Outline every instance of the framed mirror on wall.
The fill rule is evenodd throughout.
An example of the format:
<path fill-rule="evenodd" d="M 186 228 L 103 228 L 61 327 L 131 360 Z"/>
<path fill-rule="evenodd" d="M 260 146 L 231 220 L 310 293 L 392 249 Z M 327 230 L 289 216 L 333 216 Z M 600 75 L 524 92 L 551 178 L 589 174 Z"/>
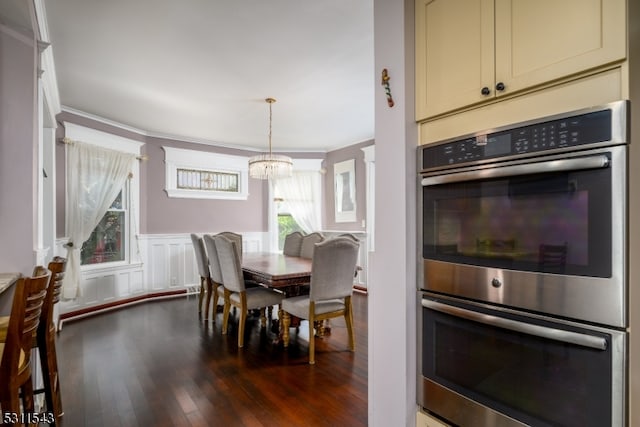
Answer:
<path fill-rule="evenodd" d="M 356 222 L 356 193 L 355 170 L 355 160 L 351 159 L 334 164 L 334 184 L 335 206 L 335 223 Z"/>

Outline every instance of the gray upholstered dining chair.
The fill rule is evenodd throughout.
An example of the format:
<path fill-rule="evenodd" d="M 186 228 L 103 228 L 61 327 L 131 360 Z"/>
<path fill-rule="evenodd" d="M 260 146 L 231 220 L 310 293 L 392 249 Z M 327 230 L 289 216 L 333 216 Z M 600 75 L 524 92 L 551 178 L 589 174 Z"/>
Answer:
<path fill-rule="evenodd" d="M 229 314 L 231 305 L 237 307 L 239 312 L 238 339 L 238 346 L 243 348 L 244 340 L 244 333 L 246 320 L 249 310 L 260 309 L 261 326 L 266 327 L 266 318 L 265 311 L 266 307 L 280 304 L 284 296 L 282 293 L 262 286 L 247 288 L 243 277 L 240 255 L 236 243 L 220 235 L 215 235 L 214 239 L 223 279 L 224 291 L 224 305 L 222 333 L 227 334 Z"/>
<path fill-rule="evenodd" d="M 214 238 L 212 235 L 204 235 L 203 238 L 207 253 L 208 265 L 209 273 L 213 291 L 207 295 L 207 307 L 213 297 L 213 306 L 212 322 L 215 322 L 219 297 L 224 297 L 224 291 L 222 274 Z"/>
<path fill-rule="evenodd" d="M 350 233 L 343 233 L 335 237 L 345 237 L 349 238 L 358 243 L 361 241 L 354 235 Z"/>
<path fill-rule="evenodd" d="M 208 319 L 209 309 L 209 304 L 213 286 L 211 282 L 207 256 L 204 242 L 202 237 L 192 233 L 190 235 L 193 245 L 198 271 L 200 278 L 200 288 L 198 302 L 198 313 L 202 315 L 202 309 L 205 292 L 207 295 L 205 313 L 205 319 Z"/>
<path fill-rule="evenodd" d="M 284 299 L 281 305 L 283 313 L 282 325 L 283 331 L 283 343 L 286 348 L 289 343 L 290 314 L 309 321 L 309 364 L 315 364 L 315 350 L 314 327 L 315 322 L 344 315 L 349 337 L 349 349 L 355 352 L 355 340 L 353 330 L 353 311 L 352 304 L 353 280 L 359 249 L 359 244 L 348 237 L 338 237 L 321 242 L 316 245 L 312 260 L 312 270 L 309 295 L 298 296 Z"/>
<path fill-rule="evenodd" d="M 312 259 L 316 243 L 320 243 L 324 240 L 324 236 L 318 232 L 313 232 L 303 237 L 299 256 L 305 258 Z"/>
<path fill-rule="evenodd" d="M 295 231 L 287 235 L 285 238 L 283 249 L 283 254 L 289 256 L 300 256 L 301 249 L 303 237 L 304 237 L 303 233 L 299 231 Z"/>
<path fill-rule="evenodd" d="M 240 258 L 240 260 L 242 260 L 243 254 L 243 248 L 242 235 L 234 232 L 229 231 L 219 232 L 218 234 L 236 243 L 236 246 L 239 252 Z"/>

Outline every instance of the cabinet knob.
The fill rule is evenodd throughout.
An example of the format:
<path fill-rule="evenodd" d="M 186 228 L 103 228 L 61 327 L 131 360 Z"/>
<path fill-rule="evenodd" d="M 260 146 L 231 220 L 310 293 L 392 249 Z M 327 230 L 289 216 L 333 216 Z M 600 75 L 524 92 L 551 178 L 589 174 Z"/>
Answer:
<path fill-rule="evenodd" d="M 490 93 L 490 89 L 486 86 L 481 89 L 481 94 L 485 96 L 489 95 Z"/>
<path fill-rule="evenodd" d="M 501 91 L 505 90 L 505 86 L 503 82 L 498 82 L 496 85 L 496 89 L 497 91 Z"/>

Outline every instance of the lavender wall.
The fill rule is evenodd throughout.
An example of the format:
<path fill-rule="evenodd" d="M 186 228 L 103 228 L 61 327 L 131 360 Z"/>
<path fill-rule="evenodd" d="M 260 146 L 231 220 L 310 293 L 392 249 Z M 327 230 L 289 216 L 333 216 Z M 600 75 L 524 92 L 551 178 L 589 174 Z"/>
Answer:
<path fill-rule="evenodd" d="M 35 37 L 20 34 L 0 28 L 0 228 L 2 239 L 0 246 L 0 271 L 13 271 L 28 275 L 31 274 L 35 261 L 36 236 L 37 180 L 38 169 L 35 163 L 37 156 L 37 139 L 36 127 L 37 123 L 36 92 L 36 58 Z"/>
<path fill-rule="evenodd" d="M 356 231 L 365 231 L 365 227 L 361 224 L 366 218 L 367 214 L 366 209 L 366 169 L 364 161 L 364 153 L 361 149 L 367 146 L 373 145 L 374 141 L 369 141 L 328 152 L 324 163 L 324 167 L 326 171 L 324 178 L 325 198 L 325 223 L 323 228 L 327 230 Z M 335 223 L 335 192 L 333 170 L 334 164 L 351 159 L 355 159 L 356 194 L 356 222 Z"/>
<path fill-rule="evenodd" d="M 165 186 L 165 166 L 162 146 L 251 157 L 256 152 L 212 146 L 156 137 L 148 137 L 100 122 L 66 112 L 62 112 L 57 118 L 60 123 L 65 121 L 143 142 L 142 153 L 149 158 L 140 164 L 140 233 L 145 234 L 198 233 L 232 230 L 238 232 L 266 232 L 268 228 L 268 187 L 266 181 L 249 179 L 249 196 L 247 200 L 216 200 L 169 198 L 164 190 Z M 59 238 L 65 235 L 65 212 L 64 193 L 65 185 L 64 174 L 60 173 L 57 183 L 57 233 Z M 65 171 L 64 144 L 58 144 L 56 151 L 57 170 Z M 305 158 L 325 158 L 324 153 L 291 153 L 292 157 Z M 64 137 L 64 130 L 61 125 L 58 129 L 57 139 Z"/>
<path fill-rule="evenodd" d="M 141 184 L 141 231 L 145 234 L 194 232 L 198 233 L 231 230 L 238 232 L 249 231 L 268 231 L 267 219 L 268 207 L 266 203 L 268 191 L 265 181 L 249 178 L 249 196 L 247 200 L 214 200 L 169 198 L 164 190 L 165 182 L 164 146 L 225 154 L 251 156 L 254 152 L 216 147 L 158 138 L 148 138 L 143 150 L 148 157 L 147 161 L 143 162 L 141 173 L 144 178 Z"/>

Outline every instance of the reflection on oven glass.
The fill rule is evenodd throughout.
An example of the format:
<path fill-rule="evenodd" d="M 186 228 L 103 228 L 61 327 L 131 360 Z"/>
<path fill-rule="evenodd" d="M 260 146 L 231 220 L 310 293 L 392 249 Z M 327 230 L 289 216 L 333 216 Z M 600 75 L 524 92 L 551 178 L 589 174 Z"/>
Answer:
<path fill-rule="evenodd" d="M 521 335 L 490 328 L 483 329 L 464 322 L 455 325 L 438 322 L 434 345 L 435 352 L 434 369 L 435 377 L 453 389 L 484 403 L 492 402 L 508 413 L 508 408 L 518 408 L 518 412 L 528 415 L 539 421 L 545 420 L 549 425 L 598 426 L 606 425 L 611 416 L 605 405 L 599 403 L 593 391 L 607 389 L 610 378 L 604 371 L 597 374 L 593 370 L 603 371 L 597 367 L 606 366 L 606 356 L 600 352 L 586 350 L 575 345 L 555 342 L 535 337 L 525 338 Z"/>
<path fill-rule="evenodd" d="M 569 197 L 565 194 L 559 195 L 555 193 L 528 198 L 515 198 L 506 196 L 484 197 L 475 199 L 461 198 L 439 200 L 436 211 L 436 253 L 445 253 L 455 246 L 460 254 L 471 257 L 500 258 L 534 263 L 555 268 L 565 264 L 586 265 L 588 261 L 588 193 L 577 191 Z M 567 242 L 571 242 L 571 251 Z"/>

